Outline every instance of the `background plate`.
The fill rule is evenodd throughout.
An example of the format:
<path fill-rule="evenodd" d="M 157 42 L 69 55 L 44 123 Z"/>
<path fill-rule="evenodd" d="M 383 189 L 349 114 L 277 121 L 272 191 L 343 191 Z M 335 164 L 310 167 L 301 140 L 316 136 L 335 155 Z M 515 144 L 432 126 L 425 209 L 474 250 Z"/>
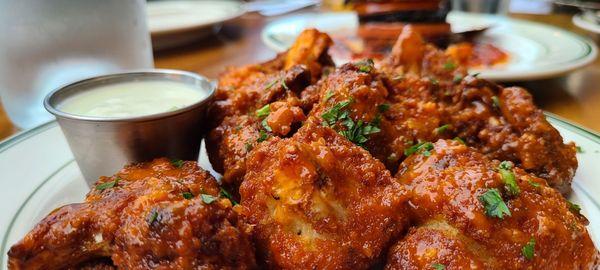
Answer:
<path fill-rule="evenodd" d="M 469 70 L 473 73 L 479 72 L 482 78 L 498 81 L 521 81 L 546 78 L 561 75 L 579 68 L 593 61 L 597 56 L 597 47 L 592 41 L 573 33 L 552 26 L 500 16 L 492 15 L 457 12 L 450 12 L 447 19 L 452 25 L 453 31 L 457 32 L 487 26 L 493 26 L 480 36 L 478 41 L 482 42 L 491 43 L 509 53 L 511 58 L 507 63 L 489 68 Z M 355 13 L 349 12 L 337 13 L 301 14 L 282 18 L 272 22 L 265 27 L 262 33 L 262 40 L 269 47 L 279 52 L 286 50 L 292 44 L 299 33 L 305 28 L 315 28 L 328 33 L 338 35 L 355 33 L 358 26 L 358 20 Z"/>
<path fill-rule="evenodd" d="M 0 144 L 0 214 L 0 261 L 1 269 L 7 269 L 7 259 L 6 254 L 11 246 L 20 239 L 40 220 L 55 208 L 68 203 L 81 202 L 89 190 L 75 162 L 57 122 L 50 122 L 12 137 Z M 573 184 L 573 192 L 569 199 L 581 205 L 583 214 L 591 221 L 588 228 L 596 247 L 600 247 L 600 184 L 597 180 L 600 170 L 600 136 L 562 120 L 552 115 L 548 115 L 548 119 L 559 131 L 566 141 L 573 141 L 583 149 L 584 153 L 578 153 L 579 166 Z M 210 165 L 203 147 L 201 148 L 200 165 L 215 174 Z"/>
<path fill-rule="evenodd" d="M 173 0 L 169 1 L 158 1 L 148 2 L 147 6 L 148 26 L 151 33 L 154 51 L 184 44 L 201 39 L 219 30 L 222 24 L 227 21 L 242 16 L 245 12 L 240 1 L 210 1 L 206 0 L 200 1 Z"/>

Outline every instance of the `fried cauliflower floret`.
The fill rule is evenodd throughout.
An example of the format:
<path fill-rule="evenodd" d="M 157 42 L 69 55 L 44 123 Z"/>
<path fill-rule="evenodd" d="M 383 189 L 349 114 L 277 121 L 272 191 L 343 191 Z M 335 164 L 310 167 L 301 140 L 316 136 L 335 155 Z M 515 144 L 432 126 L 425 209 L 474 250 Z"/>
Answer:
<path fill-rule="evenodd" d="M 249 222 L 255 226 L 255 239 L 259 256 L 270 268 L 287 269 L 366 269 L 378 262 L 390 242 L 404 230 L 406 223 L 405 210 L 401 189 L 381 163 L 374 159 L 363 149 L 351 143 L 328 127 L 307 125 L 292 137 L 286 139 L 274 138 L 258 146 L 250 155 L 247 162 L 248 170 L 240 189 L 241 204 L 249 210 Z"/>
<path fill-rule="evenodd" d="M 546 120 L 542 110 L 536 107 L 530 94 L 524 89 L 516 87 L 505 88 L 490 82 L 466 75 L 465 69 L 449 54 L 423 42 L 421 38 L 411 28 L 406 28 L 400 36 L 391 54 L 381 64 L 381 68 L 391 79 L 389 101 L 392 109 L 383 117 L 392 123 L 393 129 L 384 131 L 389 139 L 390 152 L 400 161 L 406 156 L 401 154 L 404 143 L 409 146 L 422 141 L 430 141 L 458 137 L 491 159 L 511 160 L 517 166 L 547 180 L 550 185 L 566 195 L 570 190 L 570 184 L 577 166 L 575 146 L 571 143 L 565 144 L 559 133 Z"/>
<path fill-rule="evenodd" d="M 243 180 L 246 170 L 246 157 L 257 145 L 273 136 L 284 137 L 291 135 L 293 131 L 297 130 L 300 126 L 300 124 L 305 118 L 304 112 L 300 107 L 300 101 L 291 94 L 287 98 L 266 105 L 262 108 L 248 115 L 235 115 L 226 117 L 221 124 L 210 132 L 206 139 L 207 150 L 209 154 L 209 158 L 215 170 L 223 174 L 222 183 L 231 187 L 235 194 L 237 189 Z"/>
<path fill-rule="evenodd" d="M 166 159 L 158 159 L 151 162 L 127 166 L 113 177 L 102 177 L 86 197 L 84 202 L 61 207 L 51 213 L 39 223 L 20 241 L 9 250 L 9 269 L 62 269 L 71 267 L 110 268 L 109 259 L 116 268 L 130 269 L 141 269 L 158 268 L 162 269 L 223 268 L 250 269 L 255 267 L 254 250 L 250 240 L 250 227 L 242 222 L 227 199 L 219 199 L 219 188 L 214 178 L 207 172 L 198 168 L 195 162 L 171 162 Z"/>
<path fill-rule="evenodd" d="M 227 116 L 245 114 L 279 99 L 287 89 L 299 95 L 302 90 L 311 83 L 315 83 L 321 76 L 324 68 L 333 66 L 333 62 L 327 52 L 332 43 L 329 36 L 314 29 L 307 29 L 302 32 L 288 51 L 278 55 L 275 59 L 262 63 L 230 68 L 220 76 L 215 98 L 215 102 L 211 110 L 212 125 L 216 126 Z"/>
<path fill-rule="evenodd" d="M 528 173 L 509 162 L 491 161 L 473 149 L 455 141 L 441 140 L 433 144 L 428 144 L 413 154 L 401 164 L 397 179 L 407 187 L 412 220 L 417 226 L 390 251 L 387 269 L 418 269 L 435 264 L 442 264 L 448 269 L 461 269 L 465 265 L 479 265 L 483 269 L 589 269 L 594 262 L 596 251 L 585 226 L 588 222 L 578 211 L 577 207 L 565 200 L 559 192 L 548 186 L 545 180 Z"/>

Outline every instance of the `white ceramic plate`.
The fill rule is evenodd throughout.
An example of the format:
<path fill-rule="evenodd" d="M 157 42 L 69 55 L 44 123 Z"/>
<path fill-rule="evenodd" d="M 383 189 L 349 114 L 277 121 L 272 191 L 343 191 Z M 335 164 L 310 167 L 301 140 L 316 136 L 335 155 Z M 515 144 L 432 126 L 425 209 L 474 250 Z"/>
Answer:
<path fill-rule="evenodd" d="M 56 122 L 51 122 L 31 130 L 19 134 L 5 141 L 0 144 L 0 200 L 0 262 L 2 269 L 6 269 L 7 259 L 6 254 L 9 248 L 22 237 L 40 220 L 55 208 L 68 203 L 81 202 L 89 190 L 69 149 L 65 138 Z M 579 166 L 573 184 L 573 191 L 570 200 L 581 205 L 583 214 L 591 221 L 588 228 L 596 247 L 600 246 L 600 183 L 596 180 L 600 172 L 600 136 L 548 114 L 548 119 L 559 131 L 566 141 L 573 141 L 585 151 L 578 154 Z M 200 164 L 203 168 L 211 169 L 204 150 L 201 150 Z"/>
<path fill-rule="evenodd" d="M 570 32 L 552 26 L 494 15 L 479 14 L 456 12 L 451 12 L 446 19 L 451 23 L 454 32 L 486 26 L 494 26 L 480 36 L 479 41 L 493 44 L 511 55 L 507 63 L 489 68 L 470 70 L 480 73 L 480 77 L 497 81 L 520 81 L 547 78 L 564 74 L 586 65 L 594 60 L 597 55 L 597 47 L 592 41 Z M 262 33 L 262 40 L 269 47 L 280 52 L 286 50 L 293 42 L 296 36 L 305 28 L 316 28 L 322 31 L 338 35 L 345 33 L 355 33 L 358 26 L 358 19 L 354 13 L 340 13 L 301 14 L 282 18 L 272 22 L 265 27 Z"/>
<path fill-rule="evenodd" d="M 240 16 L 245 12 L 240 2 L 223 0 L 219 1 L 212 1 L 204 0 L 200 1 L 173 0 L 169 1 L 158 1 L 148 2 L 147 6 L 148 26 L 151 33 L 154 49 L 162 49 L 179 45 L 202 38 L 219 29 L 222 23 Z"/>
<path fill-rule="evenodd" d="M 577 26 L 588 31 L 595 33 L 600 34 L 600 24 L 595 23 L 593 20 L 585 16 L 585 14 L 581 13 L 580 14 L 574 15 L 572 19 L 572 22 Z"/>

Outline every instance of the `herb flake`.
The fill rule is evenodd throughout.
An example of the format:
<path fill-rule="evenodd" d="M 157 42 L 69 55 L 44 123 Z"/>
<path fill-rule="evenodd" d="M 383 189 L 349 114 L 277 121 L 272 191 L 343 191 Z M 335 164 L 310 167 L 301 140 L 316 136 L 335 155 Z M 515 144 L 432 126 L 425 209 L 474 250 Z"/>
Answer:
<path fill-rule="evenodd" d="M 210 204 L 219 198 L 216 197 L 208 194 L 201 194 L 201 198 L 204 203 L 206 204 Z"/>
<path fill-rule="evenodd" d="M 183 192 L 182 195 L 182 197 L 188 200 L 193 198 L 195 196 L 190 192 Z"/>
<path fill-rule="evenodd" d="M 158 220 L 158 216 L 159 216 L 158 210 L 154 209 L 153 208 L 147 219 L 148 224 L 151 225 Z"/>
<path fill-rule="evenodd" d="M 327 91 L 324 97 L 324 101 L 328 101 L 330 98 L 334 96 L 334 92 L 330 90 L 328 91 Z"/>
<path fill-rule="evenodd" d="M 534 256 L 535 250 L 535 239 L 532 237 L 525 245 L 522 249 L 522 255 L 528 260 L 532 260 Z"/>
<path fill-rule="evenodd" d="M 422 151 L 422 152 L 425 156 L 429 156 L 431 155 L 430 151 L 434 148 L 434 145 L 430 142 L 420 142 L 404 150 L 404 155 L 408 157 L 409 156 L 417 152 Z"/>
<path fill-rule="evenodd" d="M 514 173 L 512 169 L 513 169 L 513 165 L 511 162 L 507 161 L 502 161 L 499 165 L 498 170 L 505 185 L 505 188 L 509 194 L 509 195 L 514 196 L 515 196 L 519 195 L 520 191 L 520 189 L 516 182 L 516 178 Z"/>
<path fill-rule="evenodd" d="M 390 108 L 390 104 L 386 103 L 384 103 L 377 106 L 379 112 L 383 113 L 384 112 L 388 111 Z"/>
<path fill-rule="evenodd" d="M 259 139 L 258 137 L 257 142 L 260 142 L 258 143 L 265 141 L 267 138 L 268 140 L 268 135 L 265 131 L 261 129 L 259 132 Z"/>
<path fill-rule="evenodd" d="M 452 70 L 456 68 L 456 65 L 453 61 L 449 60 L 444 64 L 444 69 L 448 71 Z"/>
<path fill-rule="evenodd" d="M 463 139 L 459 137 L 456 137 L 452 139 L 455 141 L 461 143 L 461 144 L 466 145 L 466 143 Z"/>
<path fill-rule="evenodd" d="M 277 82 L 279 80 L 274 80 L 270 82 L 265 86 L 264 90 L 267 90 L 274 86 Z"/>
<path fill-rule="evenodd" d="M 175 167 L 177 168 L 181 168 L 183 165 L 184 163 L 185 162 L 179 159 L 171 159 L 171 164 Z"/>
<path fill-rule="evenodd" d="M 449 127 L 450 129 L 450 124 L 445 124 L 435 129 L 435 133 L 438 134 L 444 133 Z"/>
<path fill-rule="evenodd" d="M 446 266 L 443 264 L 438 263 L 434 263 L 433 265 L 432 263 L 432 269 L 437 270 L 442 270 L 446 269 Z"/>
<path fill-rule="evenodd" d="M 268 125 L 267 120 L 267 118 L 264 118 L 261 122 L 262 127 L 267 131 L 270 132 L 272 132 L 272 128 Z"/>
<path fill-rule="evenodd" d="M 500 195 L 500 194 L 497 188 L 491 188 L 478 198 L 483 205 L 485 210 L 486 215 L 492 217 L 496 217 L 502 220 L 506 216 L 511 216 L 511 213 L 507 206 Z"/>
<path fill-rule="evenodd" d="M 114 181 L 107 182 L 100 184 L 96 186 L 96 190 L 98 190 L 102 191 L 106 189 L 115 187 L 118 183 L 120 179 L 120 178 L 117 177 Z"/>
<path fill-rule="evenodd" d="M 541 187 L 540 183 L 535 182 L 530 179 L 528 180 L 528 184 L 534 187 L 535 188 L 539 188 Z"/>
<path fill-rule="evenodd" d="M 233 198 L 233 196 L 227 191 L 221 187 L 220 190 L 219 196 L 222 197 L 229 199 L 234 206 L 238 204 Z"/>
<path fill-rule="evenodd" d="M 255 111 L 256 116 L 260 118 L 262 118 L 268 116 L 270 113 L 270 104 L 268 104 Z"/>
<path fill-rule="evenodd" d="M 498 97 L 496 96 L 492 96 L 491 99 L 494 107 L 496 108 L 500 108 L 500 102 Z"/>
<path fill-rule="evenodd" d="M 372 59 L 365 59 L 361 61 L 355 63 L 355 66 L 357 66 L 359 71 L 365 73 L 370 73 L 374 67 L 374 63 Z"/>
<path fill-rule="evenodd" d="M 569 210 L 570 211 L 574 214 L 579 215 L 581 215 L 580 210 L 581 212 L 581 207 L 577 204 L 574 203 L 570 201 L 567 201 L 568 206 Z"/>

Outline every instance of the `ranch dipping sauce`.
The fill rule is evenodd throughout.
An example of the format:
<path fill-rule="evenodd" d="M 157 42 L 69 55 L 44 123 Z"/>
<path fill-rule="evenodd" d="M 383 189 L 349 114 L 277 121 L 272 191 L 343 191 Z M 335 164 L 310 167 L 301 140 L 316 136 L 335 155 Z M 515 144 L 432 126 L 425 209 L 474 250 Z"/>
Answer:
<path fill-rule="evenodd" d="M 198 160 L 201 142 L 208 129 L 207 115 L 216 90 L 216 83 L 198 74 L 186 71 L 162 69 L 153 69 L 110 74 L 84 79 L 61 87 L 48 94 L 44 101 L 44 107 L 55 116 L 74 156 L 80 170 L 89 186 L 93 187 L 100 176 L 112 175 L 128 164 L 152 160 L 159 157 L 181 160 Z"/>
<path fill-rule="evenodd" d="M 151 115 L 175 110 L 183 108 L 193 104 L 207 97 L 209 93 L 203 89 L 183 82 L 160 80 L 144 80 L 142 81 L 121 82 L 99 86 L 93 88 L 74 95 L 66 99 L 57 106 L 59 110 L 70 114 L 94 117 L 119 118 L 124 118 Z"/>

